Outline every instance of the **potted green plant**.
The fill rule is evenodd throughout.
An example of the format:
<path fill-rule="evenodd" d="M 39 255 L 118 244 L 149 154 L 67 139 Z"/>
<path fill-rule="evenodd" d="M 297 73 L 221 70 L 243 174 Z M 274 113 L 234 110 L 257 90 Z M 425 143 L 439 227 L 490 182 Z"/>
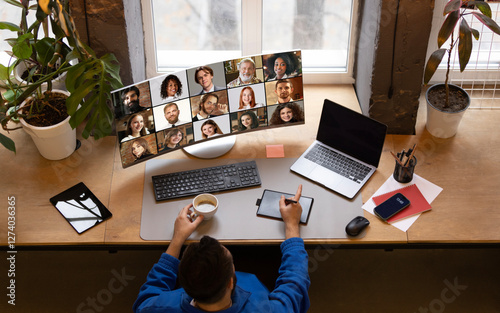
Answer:
<path fill-rule="evenodd" d="M 467 15 L 475 18 L 495 33 L 500 35 L 500 26 L 493 20 L 490 6 L 485 1 L 473 1 L 451 0 L 445 6 L 443 13 L 446 17 L 438 34 L 438 49 L 432 53 L 427 62 L 424 73 L 424 84 L 428 84 L 446 54 L 447 62 L 446 74 L 444 83 L 431 86 L 426 92 L 427 110 L 427 120 L 426 127 L 433 136 L 443 138 L 448 138 L 455 135 L 459 124 L 464 113 L 470 104 L 470 97 L 464 89 L 449 83 L 449 77 L 451 66 L 452 52 L 457 48 L 461 73 L 466 67 L 470 58 L 473 46 L 473 37 L 478 41 L 480 34 L 476 29 L 471 28 L 466 19 Z M 449 48 L 441 48 L 448 40 L 449 40 Z"/>
<path fill-rule="evenodd" d="M 58 124 L 63 120 L 73 132 L 78 125 L 85 124 L 82 136 L 87 139 L 91 133 L 97 139 L 110 134 L 112 129 L 113 114 L 109 106 L 111 99 L 110 91 L 122 87 L 119 75 L 119 64 L 111 53 L 98 58 L 94 51 L 81 41 L 68 8 L 68 2 L 61 0 L 39 0 L 30 6 L 30 0 L 15 1 L 11 0 L 3 0 L 21 7 L 22 15 L 20 26 L 7 23 L 0 23 L 0 28 L 16 31 L 18 37 L 8 40 L 12 45 L 12 54 L 15 59 L 8 67 L 0 66 L 0 76 L 5 83 L 0 86 L 6 90 L 2 95 L 2 103 L 0 103 L 0 122 L 4 130 L 8 131 L 20 128 L 19 126 L 12 127 L 11 121 L 21 119 L 28 123 L 36 118 L 49 115 L 46 111 L 58 113 L 58 120 L 53 124 Z M 53 79 L 65 73 L 65 84 L 69 94 L 62 108 L 57 108 L 48 100 L 52 94 L 57 94 L 52 85 Z M 33 66 L 29 71 L 28 78 L 23 84 L 12 78 L 14 66 L 35 60 L 39 67 L 50 66 L 46 71 Z M 50 22 L 53 39 L 38 39 L 39 27 Z M 6 148 L 15 152 L 15 144 L 11 139 L 0 133 L 0 141 Z M 28 27 L 24 17 L 29 11 L 36 12 L 36 21 Z M 62 148 L 70 154 L 74 151 L 66 146 Z M 64 146 L 57 143 L 52 142 L 52 146 Z M 41 153 L 38 143 L 32 135 Z M 26 104 L 27 98 L 32 100 Z M 44 137 L 43 141 L 50 141 Z"/>

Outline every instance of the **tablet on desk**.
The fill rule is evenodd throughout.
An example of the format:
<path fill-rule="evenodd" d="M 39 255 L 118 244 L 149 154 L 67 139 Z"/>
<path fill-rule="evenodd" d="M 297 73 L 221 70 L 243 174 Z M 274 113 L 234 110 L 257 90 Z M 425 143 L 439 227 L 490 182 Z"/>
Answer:
<path fill-rule="evenodd" d="M 268 217 L 282 220 L 281 214 L 279 208 L 279 202 L 282 194 L 286 198 L 290 198 L 294 196 L 294 194 L 285 193 L 271 190 L 265 189 L 263 193 L 262 198 L 257 200 L 257 205 L 259 206 L 257 212 L 257 216 Z M 299 202 L 303 208 L 302 213 L 300 221 L 301 224 L 307 224 L 314 199 L 310 197 L 300 196 Z"/>
<path fill-rule="evenodd" d="M 112 216 L 111 212 L 104 206 L 101 202 L 88 188 L 83 182 L 82 182 L 70 188 L 51 198 L 50 201 L 70 224 L 79 234 L 101 223 Z"/>

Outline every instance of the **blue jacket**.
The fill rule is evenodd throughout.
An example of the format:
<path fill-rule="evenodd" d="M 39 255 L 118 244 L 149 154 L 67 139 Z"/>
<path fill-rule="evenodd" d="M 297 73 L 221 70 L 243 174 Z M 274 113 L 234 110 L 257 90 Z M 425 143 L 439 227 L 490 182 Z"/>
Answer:
<path fill-rule="evenodd" d="M 308 257 L 302 238 L 291 238 L 281 243 L 282 261 L 275 289 L 271 292 L 252 274 L 236 272 L 237 280 L 237 285 L 232 296 L 232 306 L 223 312 L 306 312 L 309 307 L 308 289 L 310 285 L 310 281 L 308 273 Z M 188 312 L 204 312 L 190 305 L 192 299 L 182 288 L 174 290 L 178 271 L 179 260 L 169 255 L 164 253 L 148 274 L 147 282 L 142 286 L 133 308 L 135 313 Z"/>

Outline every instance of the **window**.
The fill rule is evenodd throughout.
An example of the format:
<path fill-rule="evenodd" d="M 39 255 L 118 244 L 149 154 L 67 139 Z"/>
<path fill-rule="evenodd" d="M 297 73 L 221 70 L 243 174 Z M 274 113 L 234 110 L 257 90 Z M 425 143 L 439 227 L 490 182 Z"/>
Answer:
<path fill-rule="evenodd" d="M 0 1 L 0 21 L 9 22 L 16 24 L 19 24 L 20 19 L 21 15 L 21 9 L 13 5 L 6 3 L 8 2 Z M 6 39 L 16 37 L 17 35 L 16 33 L 9 30 L 0 30 L 0 64 L 7 66 L 10 60 L 10 55 L 5 51 L 11 51 L 12 47 L 4 40 Z M 28 24 L 35 20 L 34 14 L 30 13 L 28 16 Z"/>
<path fill-rule="evenodd" d="M 208 64 L 247 55 L 261 54 L 298 49 L 302 50 L 304 73 L 309 73 L 303 77 L 306 83 L 346 82 L 352 83 L 353 28 L 355 24 L 353 10 L 358 0 L 181 0 L 142 0 L 144 25 L 146 41 L 147 69 L 147 76 L 151 77 L 163 72 L 172 72 L 202 64 Z"/>
<path fill-rule="evenodd" d="M 467 21 L 471 27 L 477 29 L 480 33 L 480 37 L 479 41 L 473 40 L 473 49 L 469 63 L 464 72 L 460 73 L 457 49 L 451 59 L 450 82 L 459 86 L 466 90 L 471 97 L 471 108 L 490 108 L 500 109 L 500 36 L 495 34 L 476 19 L 471 17 Z M 437 49 L 437 35 L 444 19 L 442 12 L 447 1 L 440 0 L 435 3 L 433 23 L 427 55 L 429 57 L 431 53 Z M 431 80 L 430 84 L 444 82 L 447 62 L 447 54 L 443 60 L 435 74 Z M 488 2 L 492 11 L 492 18 L 498 23 L 500 20 L 500 3 Z M 447 48 L 449 44 L 445 43 L 442 48 Z"/>

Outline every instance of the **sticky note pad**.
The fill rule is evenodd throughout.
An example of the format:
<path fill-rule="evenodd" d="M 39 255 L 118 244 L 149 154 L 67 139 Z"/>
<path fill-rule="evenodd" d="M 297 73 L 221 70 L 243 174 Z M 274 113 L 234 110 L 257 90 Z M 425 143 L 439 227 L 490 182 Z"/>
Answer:
<path fill-rule="evenodd" d="M 282 145 L 266 145 L 266 152 L 267 158 L 284 158 L 284 146 Z"/>

